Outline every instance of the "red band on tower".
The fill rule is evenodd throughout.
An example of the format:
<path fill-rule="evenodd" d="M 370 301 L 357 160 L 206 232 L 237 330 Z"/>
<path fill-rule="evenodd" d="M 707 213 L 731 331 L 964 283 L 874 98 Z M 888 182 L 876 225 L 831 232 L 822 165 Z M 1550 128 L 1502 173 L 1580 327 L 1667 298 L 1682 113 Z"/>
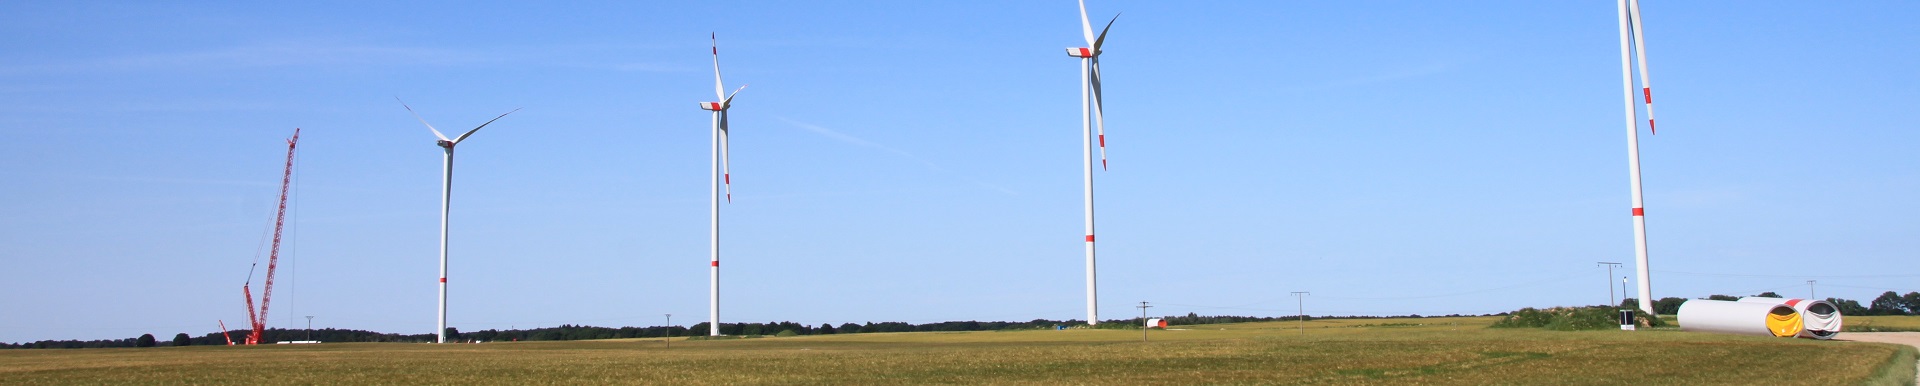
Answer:
<path fill-rule="evenodd" d="M 1644 209 L 1642 208 L 1632 208 L 1632 216 L 1644 216 Z"/>
<path fill-rule="evenodd" d="M 443 278 L 439 278 L 439 282 L 441 283 L 445 283 L 447 282 L 446 278 L 442 277 Z"/>
<path fill-rule="evenodd" d="M 717 260 L 713 261 L 711 261 L 711 265 L 712 267 L 716 267 L 719 265 Z"/>
<path fill-rule="evenodd" d="M 1088 235 L 1084 238 L 1086 242 L 1093 242 L 1096 240 L 1095 239 L 1094 235 Z"/>

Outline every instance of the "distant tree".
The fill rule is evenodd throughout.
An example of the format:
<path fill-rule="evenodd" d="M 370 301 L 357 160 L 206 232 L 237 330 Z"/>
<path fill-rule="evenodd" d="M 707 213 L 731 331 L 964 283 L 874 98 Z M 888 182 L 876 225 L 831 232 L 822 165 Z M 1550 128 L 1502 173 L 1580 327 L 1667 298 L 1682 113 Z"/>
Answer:
<path fill-rule="evenodd" d="M 1836 298 L 1827 298 L 1826 301 L 1834 305 L 1839 310 L 1842 315 L 1868 315 L 1869 310 L 1858 302 L 1853 300 Z"/>
<path fill-rule="evenodd" d="M 1902 297 L 1902 303 L 1908 314 L 1913 315 L 1920 315 L 1920 292 L 1910 292 Z"/>
<path fill-rule="evenodd" d="M 1624 309 L 1638 309 L 1639 303 L 1636 298 L 1624 298 L 1621 302 L 1618 307 Z"/>
<path fill-rule="evenodd" d="M 460 336 L 460 332 L 454 327 L 446 327 L 445 334 L 448 341 L 458 340 Z"/>
<path fill-rule="evenodd" d="M 1675 297 L 1669 297 L 1656 300 L 1653 304 L 1655 312 L 1661 315 L 1676 315 L 1680 307 L 1687 299 Z"/>
<path fill-rule="evenodd" d="M 190 336 L 185 333 L 179 333 L 173 338 L 172 345 L 175 346 L 188 346 L 192 344 L 192 340 Z"/>
<path fill-rule="evenodd" d="M 1868 313 L 1874 315 L 1907 315 L 1904 300 L 1900 295 L 1893 291 L 1887 291 L 1870 302 Z"/>
<path fill-rule="evenodd" d="M 815 333 L 824 335 L 827 334 L 833 334 L 837 333 L 834 327 L 829 323 L 823 323 L 823 325 L 817 329 Z"/>
<path fill-rule="evenodd" d="M 138 347 L 152 347 L 156 346 L 156 341 L 155 337 L 151 334 L 143 334 L 137 338 L 135 346 Z"/>
<path fill-rule="evenodd" d="M 845 333 L 849 334 L 854 333 L 858 333 L 862 332 L 861 325 L 857 324 L 849 323 L 844 323 L 836 330 L 840 333 Z"/>
<path fill-rule="evenodd" d="M 1732 301 L 1738 301 L 1740 298 L 1734 296 L 1724 295 L 1711 295 L 1705 299 L 1709 300 Z"/>
<path fill-rule="evenodd" d="M 689 336 L 705 336 L 710 335 L 710 322 L 701 322 L 687 328 L 684 334 L 680 335 Z"/>
<path fill-rule="evenodd" d="M 1784 297 L 1774 292 L 1769 291 L 1765 292 L 1752 296 L 1754 297 L 1773 298 L 1782 298 Z"/>

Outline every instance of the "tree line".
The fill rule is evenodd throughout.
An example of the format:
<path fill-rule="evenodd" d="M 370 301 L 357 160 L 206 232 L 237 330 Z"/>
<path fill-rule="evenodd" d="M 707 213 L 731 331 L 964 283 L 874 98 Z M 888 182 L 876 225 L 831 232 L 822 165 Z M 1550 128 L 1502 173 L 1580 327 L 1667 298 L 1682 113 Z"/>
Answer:
<path fill-rule="evenodd" d="M 869 333 L 1022 330 L 1068 328 L 1086 328 L 1085 321 L 1076 319 L 1062 320 L 1035 319 L 1024 322 L 994 321 L 950 321 L 919 324 L 899 322 L 823 324 L 816 326 L 788 321 L 757 323 L 723 323 L 720 328 L 722 335 L 745 336 L 783 336 Z M 606 327 L 574 325 L 527 329 L 489 329 L 464 333 L 450 326 L 447 333 L 450 342 L 541 341 L 707 336 L 710 323 L 703 322 L 692 326 Z M 134 338 L 95 340 L 46 340 L 24 343 L 0 343 L 0 349 L 150 347 L 205 345 L 225 345 L 229 336 L 238 341 L 243 340 L 250 330 L 232 330 L 225 333 L 216 332 L 194 337 L 180 332 L 170 341 L 156 340 L 151 333 Z M 424 343 L 437 341 L 436 334 L 398 334 L 359 330 L 327 328 L 314 330 L 270 328 L 262 332 L 263 342 L 311 340 L 326 342 L 379 342 Z M 1296 320 L 1300 316 L 1203 316 L 1190 313 L 1184 316 L 1163 317 L 1171 324 L 1181 325 Z M 1137 329 L 1142 321 L 1138 319 L 1112 319 L 1098 324 L 1095 328 Z M 1354 319 L 1422 317 L 1418 315 L 1401 316 L 1320 316 L 1307 319 Z"/>
<path fill-rule="evenodd" d="M 1920 315 L 1920 290 L 1902 295 L 1894 291 L 1887 291 L 1864 305 L 1856 300 L 1837 298 L 1826 298 L 1825 300 L 1833 305 L 1844 315 Z M 1689 299 L 1672 297 L 1655 300 L 1652 305 L 1655 313 L 1662 315 L 1677 315 L 1680 305 Z M 1622 308 L 1638 308 L 1638 299 L 1627 298 L 1618 306 Z M 1725 295 L 1712 295 L 1703 299 L 1716 300 L 1737 301 L 1740 297 Z M 1782 296 L 1773 292 L 1763 292 L 1752 297 L 1763 297 L 1782 298 Z"/>

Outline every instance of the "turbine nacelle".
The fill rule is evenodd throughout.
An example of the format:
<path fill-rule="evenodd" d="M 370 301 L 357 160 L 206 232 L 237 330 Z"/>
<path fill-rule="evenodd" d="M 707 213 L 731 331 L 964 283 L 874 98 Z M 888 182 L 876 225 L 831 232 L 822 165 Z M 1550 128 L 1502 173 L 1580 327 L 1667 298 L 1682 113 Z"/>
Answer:
<path fill-rule="evenodd" d="M 721 102 L 699 102 L 700 107 L 702 110 L 715 111 L 720 111 L 724 110 L 728 106 L 724 106 Z"/>
<path fill-rule="evenodd" d="M 1088 58 L 1097 57 L 1100 52 L 1092 48 L 1080 47 L 1073 48 L 1065 48 L 1069 56 L 1080 58 Z"/>
<path fill-rule="evenodd" d="M 451 149 L 454 145 L 452 141 L 442 139 L 440 140 L 436 140 L 436 145 L 440 147 L 445 148 Z"/>

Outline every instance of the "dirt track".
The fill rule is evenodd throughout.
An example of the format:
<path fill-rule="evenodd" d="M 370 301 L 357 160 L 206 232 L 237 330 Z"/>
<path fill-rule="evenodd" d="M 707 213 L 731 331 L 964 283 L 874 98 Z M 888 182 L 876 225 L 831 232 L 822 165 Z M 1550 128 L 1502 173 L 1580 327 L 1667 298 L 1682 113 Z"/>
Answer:
<path fill-rule="evenodd" d="M 1920 348 L 1920 332 L 1872 332 L 1868 333 L 1841 333 L 1835 340 L 1871 342 L 1900 344 L 1904 344 Z M 1920 384 L 1920 365 L 1917 365 L 1916 384 Z"/>

